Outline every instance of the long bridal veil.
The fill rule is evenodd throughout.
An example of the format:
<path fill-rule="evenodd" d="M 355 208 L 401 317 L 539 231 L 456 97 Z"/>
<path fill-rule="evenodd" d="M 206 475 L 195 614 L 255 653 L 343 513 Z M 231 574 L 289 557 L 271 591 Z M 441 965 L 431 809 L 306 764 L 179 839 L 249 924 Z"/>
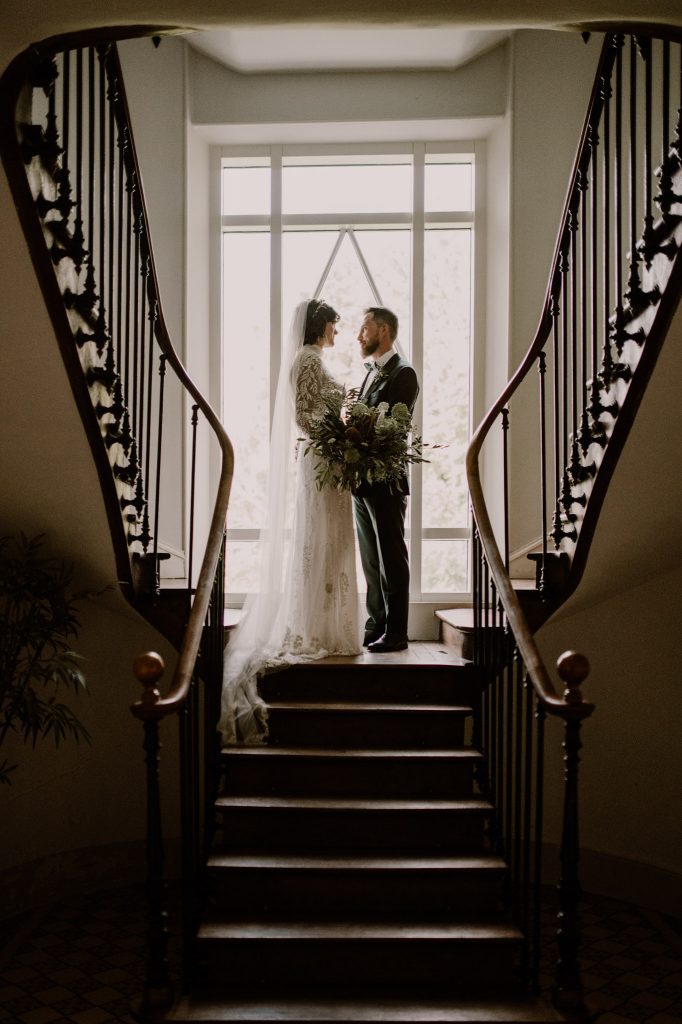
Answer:
<path fill-rule="evenodd" d="M 225 742 L 261 743 L 267 738 L 267 719 L 265 706 L 257 691 L 257 676 L 264 668 L 276 666 L 290 660 L 282 657 L 292 604 L 291 540 L 295 533 L 296 503 L 294 499 L 296 464 L 295 383 L 292 379 L 292 370 L 297 353 L 303 344 L 308 304 L 306 300 L 296 307 L 282 356 L 271 431 L 266 519 L 261 529 L 259 582 L 257 592 L 247 598 L 240 621 L 232 632 L 226 652 L 222 700 L 222 713 L 218 728 Z"/>

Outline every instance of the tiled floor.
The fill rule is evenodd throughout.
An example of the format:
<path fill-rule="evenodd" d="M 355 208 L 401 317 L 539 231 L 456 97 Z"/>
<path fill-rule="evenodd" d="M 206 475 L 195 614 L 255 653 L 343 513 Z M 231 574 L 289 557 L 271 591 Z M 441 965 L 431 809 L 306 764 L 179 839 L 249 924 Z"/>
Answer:
<path fill-rule="evenodd" d="M 48 1024 L 70 1020 L 80 1024 L 106 1024 L 115 1020 L 131 1024 L 130 1007 L 132 998 L 140 992 L 145 966 L 145 927 L 140 888 L 98 894 L 40 913 L 27 915 L 0 934 L 5 943 L 0 950 L 0 1024 Z M 582 910 L 584 943 L 583 976 L 589 1010 L 604 1024 L 629 1024 L 633 1021 L 655 1024 L 678 1024 L 682 1019 L 682 936 L 674 922 L 622 902 L 594 896 L 584 896 Z M 555 925 L 552 893 L 548 893 L 543 915 L 543 939 L 548 958 L 543 964 L 542 985 L 550 987 Z"/>

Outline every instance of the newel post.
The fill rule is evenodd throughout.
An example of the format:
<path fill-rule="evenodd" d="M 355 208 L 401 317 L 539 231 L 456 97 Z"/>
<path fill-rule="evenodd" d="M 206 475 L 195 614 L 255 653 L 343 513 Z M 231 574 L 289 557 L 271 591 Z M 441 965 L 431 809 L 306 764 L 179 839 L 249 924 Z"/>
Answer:
<path fill-rule="evenodd" d="M 586 1016 L 578 956 L 580 940 L 578 909 L 581 893 L 579 878 L 579 810 L 578 787 L 582 720 L 591 714 L 593 705 L 583 700 L 580 687 L 590 670 L 588 659 L 576 652 L 568 651 L 561 655 L 557 663 L 558 672 L 566 687 L 564 694 L 565 703 L 564 778 L 565 783 L 563 821 L 560 857 L 559 906 L 557 936 L 559 953 L 553 989 L 553 1001 L 557 1008 L 573 1017 Z"/>
<path fill-rule="evenodd" d="M 147 972 L 142 995 L 134 1008 L 135 1016 L 145 1020 L 156 1010 L 169 1004 L 173 997 L 167 958 L 168 934 L 168 915 L 165 896 L 163 834 L 162 826 L 159 775 L 160 750 L 159 729 L 159 708 L 160 694 L 156 685 L 164 671 L 165 665 L 162 657 L 153 651 L 137 657 L 132 665 L 134 674 L 143 687 L 142 699 L 131 707 L 132 714 L 143 721 L 146 770 L 147 808 L 146 856 L 147 864 L 148 944 Z"/>

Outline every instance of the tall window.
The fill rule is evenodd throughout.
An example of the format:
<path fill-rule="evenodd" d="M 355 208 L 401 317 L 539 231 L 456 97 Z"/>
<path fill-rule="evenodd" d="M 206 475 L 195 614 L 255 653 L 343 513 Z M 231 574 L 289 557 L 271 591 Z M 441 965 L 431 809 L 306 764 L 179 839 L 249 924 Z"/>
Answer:
<path fill-rule="evenodd" d="M 332 373 L 348 387 L 360 386 L 364 373 L 356 337 L 366 306 L 384 305 L 400 317 L 399 348 L 413 362 L 422 386 L 415 419 L 425 442 L 445 447 L 424 450 L 429 462 L 412 468 L 407 530 L 411 562 L 412 600 L 444 599 L 469 590 L 469 529 L 464 457 L 469 434 L 473 290 L 474 156 L 455 145 L 414 144 L 389 147 L 272 147 L 221 153 L 223 415 L 236 452 L 236 471 L 230 506 L 228 544 L 230 598 L 237 600 L 256 586 L 258 568 L 257 547 L 265 505 L 269 426 L 283 341 L 295 305 L 304 298 L 322 297 L 342 314 L 336 346 L 324 354 Z"/>

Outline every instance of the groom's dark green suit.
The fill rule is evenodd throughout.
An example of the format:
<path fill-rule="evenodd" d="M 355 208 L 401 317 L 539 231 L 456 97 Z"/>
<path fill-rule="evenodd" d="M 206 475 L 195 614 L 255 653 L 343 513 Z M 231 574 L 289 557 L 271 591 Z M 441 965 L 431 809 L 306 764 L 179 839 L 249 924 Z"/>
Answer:
<path fill-rule="evenodd" d="M 391 492 L 386 484 L 363 484 L 354 492 L 354 510 L 363 569 L 367 584 L 367 618 L 365 626 L 366 637 L 378 637 L 385 633 L 389 640 L 406 641 L 409 603 L 409 561 L 404 535 L 404 524 L 409 486 L 406 470 L 399 490 Z M 413 367 L 396 353 L 379 371 L 369 370 L 360 393 L 360 400 L 372 408 L 385 401 L 391 407 L 402 401 L 412 413 L 419 391 L 419 384 Z"/>

